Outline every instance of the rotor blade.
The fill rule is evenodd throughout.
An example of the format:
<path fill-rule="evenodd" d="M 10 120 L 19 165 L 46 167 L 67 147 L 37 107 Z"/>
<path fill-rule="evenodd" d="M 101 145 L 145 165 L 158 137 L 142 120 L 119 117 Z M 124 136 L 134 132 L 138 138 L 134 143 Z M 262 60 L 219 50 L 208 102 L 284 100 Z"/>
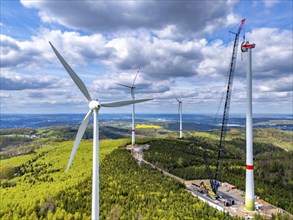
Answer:
<path fill-rule="evenodd" d="M 137 103 L 149 101 L 154 99 L 137 99 L 139 100 L 134 100 L 120 101 L 116 102 L 106 103 L 101 104 L 102 107 L 117 107 L 129 105 Z"/>
<path fill-rule="evenodd" d="M 69 74 L 70 76 L 73 80 L 80 90 L 82 92 L 89 102 L 92 100 L 92 99 L 86 87 L 82 81 L 74 71 L 64 59 L 57 50 L 52 44 L 49 40 L 49 43 L 51 46 L 54 52 L 58 58 L 59 60 L 62 64 Z"/>
<path fill-rule="evenodd" d="M 178 110 L 178 114 L 180 114 L 180 103 L 179 101 Z"/>
<path fill-rule="evenodd" d="M 92 114 L 92 110 L 90 110 L 85 117 L 82 122 L 78 130 L 74 143 L 70 157 L 67 167 L 66 171 L 67 173 L 71 165 L 77 150 L 84 133 L 86 129 L 88 123 Z"/>
<path fill-rule="evenodd" d="M 140 72 L 140 68 L 139 68 L 135 76 L 134 80 L 132 84 L 132 88 L 134 86 L 135 82 L 139 72 Z"/>
<path fill-rule="evenodd" d="M 176 97 L 175 99 L 180 103 L 180 102 Z"/>
<path fill-rule="evenodd" d="M 126 85 L 118 83 L 115 83 L 115 84 L 129 88 L 131 88 L 131 86 Z"/>

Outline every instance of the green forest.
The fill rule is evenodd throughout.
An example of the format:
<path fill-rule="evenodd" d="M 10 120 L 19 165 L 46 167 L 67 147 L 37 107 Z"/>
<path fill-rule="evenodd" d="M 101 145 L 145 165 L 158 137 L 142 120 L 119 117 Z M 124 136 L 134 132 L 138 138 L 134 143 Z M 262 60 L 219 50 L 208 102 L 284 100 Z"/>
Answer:
<path fill-rule="evenodd" d="M 64 173 L 68 157 L 64 155 L 69 155 L 73 141 L 67 141 L 54 144 L 38 150 L 31 154 L 15 157 L 1 161 L 1 203 L 0 218 L 5 219 L 90 219 L 91 211 L 91 152 L 92 145 L 91 141 L 83 141 L 74 160 L 73 164 L 68 174 Z M 228 215 L 215 210 L 186 192 L 183 186 L 164 176 L 159 172 L 146 165 L 138 166 L 128 151 L 123 148 L 130 140 L 126 139 L 101 141 L 100 157 L 101 161 L 100 170 L 100 219 L 175 219 L 179 218 L 192 219 L 198 218 L 209 219 L 231 219 Z"/>
<path fill-rule="evenodd" d="M 292 143 L 292 135 L 289 133 L 281 137 L 282 132 L 271 133 L 273 129 L 263 130 L 255 130 L 256 137 L 254 143 L 254 157 L 256 194 L 268 202 L 284 209 L 293 214 L 293 165 L 292 161 L 293 155 L 293 145 L 290 150 L 286 144 L 283 149 L 278 144 L 282 142 Z M 207 152 L 209 163 L 214 174 L 217 154 L 217 134 L 202 133 L 197 136 L 183 140 L 154 140 L 150 142 L 151 146 L 149 150 L 144 152 L 144 158 L 148 161 L 165 170 L 186 180 L 201 179 L 207 179 L 207 175 L 204 157 L 204 152 Z M 245 187 L 245 139 L 244 132 L 233 130 L 227 136 L 221 162 L 221 171 L 220 181 L 228 182 L 236 186 L 243 191 Z M 268 142 L 273 139 L 280 139 L 274 145 L 274 141 Z"/>
<path fill-rule="evenodd" d="M 0 165 L 0 188 L 1 196 L 0 219 L 90 219 L 91 213 L 91 181 L 92 159 L 92 140 L 83 140 L 78 150 L 68 174 L 65 170 L 71 151 L 73 141 L 58 137 L 52 138 L 45 137 L 35 139 L 28 139 L 23 143 L 15 142 L 15 148 L 11 144 L 2 150 L 2 157 Z M 235 218 L 214 209 L 200 201 L 185 190 L 184 186 L 165 176 L 160 172 L 143 163 L 140 167 L 124 147 L 131 142 L 128 138 L 113 140 L 100 140 L 100 219 L 208 219 L 231 219 Z M 284 134 L 280 131 L 264 130 L 255 130 L 255 141 L 254 145 L 255 157 L 255 171 L 256 193 L 263 199 L 292 213 L 293 201 L 293 178 L 291 161 L 293 152 L 289 144 L 293 136 L 288 132 Z M 207 178 L 204 164 L 203 153 L 207 152 L 212 169 L 215 163 L 218 132 L 190 132 L 187 138 L 181 140 L 169 137 L 161 138 L 140 138 L 139 143 L 149 143 L 151 147 L 143 153 L 145 159 L 185 179 Z M 245 144 L 243 131 L 237 130 L 231 130 L 227 135 L 225 147 L 223 154 L 221 180 L 234 184 L 240 189 L 244 189 Z M 23 134 L 29 131 L 25 130 L 11 135 L 7 132 L 3 134 L 6 138 L 23 138 Z M 40 133 L 44 131 L 32 131 L 28 132 Z M 277 219 L 283 219 L 280 215 Z M 51 133 L 56 134 L 57 130 Z"/>

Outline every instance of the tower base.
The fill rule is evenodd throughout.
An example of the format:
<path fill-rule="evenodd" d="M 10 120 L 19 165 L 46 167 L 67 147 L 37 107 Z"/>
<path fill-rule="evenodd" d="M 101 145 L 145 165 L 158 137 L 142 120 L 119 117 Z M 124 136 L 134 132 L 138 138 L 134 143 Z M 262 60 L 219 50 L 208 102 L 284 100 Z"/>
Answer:
<path fill-rule="evenodd" d="M 245 201 L 245 209 L 249 211 L 255 211 L 255 200 L 254 199 L 246 198 Z"/>

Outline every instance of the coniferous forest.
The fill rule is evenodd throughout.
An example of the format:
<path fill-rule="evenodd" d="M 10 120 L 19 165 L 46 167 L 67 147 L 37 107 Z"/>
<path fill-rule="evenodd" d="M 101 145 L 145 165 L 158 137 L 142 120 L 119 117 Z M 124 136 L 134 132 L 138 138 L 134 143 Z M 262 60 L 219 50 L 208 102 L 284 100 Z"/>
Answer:
<path fill-rule="evenodd" d="M 144 152 L 144 158 L 157 166 L 162 168 L 175 175 L 187 180 L 200 179 L 207 179 L 207 175 L 203 153 L 207 152 L 209 163 L 214 174 L 217 155 L 217 142 L 210 139 L 201 137 L 187 140 L 157 140 L 150 143 L 151 146 L 149 150 Z M 293 151 L 287 151 L 271 144 L 255 141 L 254 146 L 255 185 L 256 194 L 266 201 L 284 209 L 293 214 L 293 166 L 292 161 L 293 155 Z M 245 142 L 243 138 L 227 139 L 222 156 L 221 166 L 222 170 L 220 178 L 220 181 L 227 182 L 234 185 L 241 190 L 245 190 Z"/>

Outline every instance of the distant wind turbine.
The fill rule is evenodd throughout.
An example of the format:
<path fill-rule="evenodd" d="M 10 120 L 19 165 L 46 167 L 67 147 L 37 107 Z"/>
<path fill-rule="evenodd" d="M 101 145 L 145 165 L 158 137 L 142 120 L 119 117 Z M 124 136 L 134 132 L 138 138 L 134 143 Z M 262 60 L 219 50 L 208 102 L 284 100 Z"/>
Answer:
<path fill-rule="evenodd" d="M 93 130 L 94 128 L 93 137 L 93 158 L 92 195 L 92 219 L 99 219 L 99 134 L 98 117 L 98 113 L 101 107 L 118 107 L 151 100 L 151 99 L 130 100 L 126 101 L 122 101 L 107 103 L 100 103 L 98 100 L 92 99 L 86 87 L 82 81 L 74 71 L 68 64 L 53 45 L 49 42 L 54 52 L 72 79 L 88 101 L 90 110 L 89 111 L 83 120 L 78 130 L 74 143 L 70 157 L 67 167 L 66 172 L 68 172 L 73 160 L 80 142 L 86 129 L 88 123 L 93 112 L 94 114 L 94 119 Z"/>
<path fill-rule="evenodd" d="M 177 100 L 179 105 L 178 106 L 178 114 L 180 114 L 180 133 L 179 131 L 180 135 L 180 138 L 182 138 L 182 101 L 180 101 L 180 100 L 176 98 L 176 100 Z"/>
<path fill-rule="evenodd" d="M 134 99 L 135 101 L 135 82 L 139 72 L 140 72 L 140 70 L 139 68 L 136 74 L 132 84 L 131 85 L 131 86 L 126 85 L 118 83 L 115 84 L 122 86 L 129 88 L 130 88 L 131 93 L 133 101 Z M 133 104 L 132 119 L 132 146 L 136 145 L 135 144 L 135 104 Z"/>

